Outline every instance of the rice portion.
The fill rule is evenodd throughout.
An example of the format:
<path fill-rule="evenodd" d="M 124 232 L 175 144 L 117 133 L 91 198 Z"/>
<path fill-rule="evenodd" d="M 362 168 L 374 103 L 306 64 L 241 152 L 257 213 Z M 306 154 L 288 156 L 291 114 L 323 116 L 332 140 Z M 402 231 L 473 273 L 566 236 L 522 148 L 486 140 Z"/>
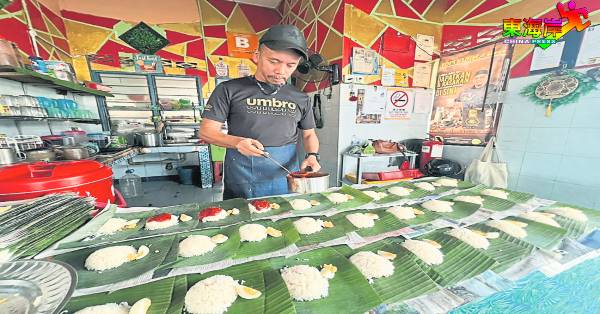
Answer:
<path fill-rule="evenodd" d="M 112 246 L 100 249 L 94 252 L 87 257 L 84 265 L 86 269 L 93 271 L 101 271 L 115 268 L 121 266 L 121 265 L 130 261 L 129 257 L 137 255 L 137 250 L 131 246 Z"/>
<path fill-rule="evenodd" d="M 267 228 L 262 225 L 258 224 L 247 224 L 239 227 L 240 238 L 242 242 L 256 242 L 261 241 L 267 238 Z"/>
<path fill-rule="evenodd" d="M 487 225 L 494 228 L 506 233 L 511 236 L 521 239 L 527 237 L 527 231 L 523 228 L 511 221 L 503 220 L 491 220 L 485 223 Z"/>
<path fill-rule="evenodd" d="M 432 184 L 428 182 L 417 182 L 413 184 L 418 188 L 423 190 L 430 191 L 430 192 L 435 190 L 435 186 Z"/>
<path fill-rule="evenodd" d="M 272 210 L 272 207 L 268 207 L 259 211 L 260 210 L 257 210 L 255 206 L 250 203 L 248 203 L 248 207 L 250 212 L 253 213 L 264 213 L 268 212 Z"/>
<path fill-rule="evenodd" d="M 370 228 L 374 226 L 375 225 L 374 220 L 376 219 L 372 216 L 365 213 L 352 213 L 354 214 L 350 214 L 346 215 L 346 217 L 352 224 L 358 228 Z"/>
<path fill-rule="evenodd" d="M 317 268 L 306 265 L 298 265 L 296 266 L 288 267 L 281 270 L 281 275 L 285 283 L 292 298 L 297 301 L 309 301 L 323 298 L 328 296 L 328 291 L 329 283 L 327 279 L 323 277 Z"/>
<path fill-rule="evenodd" d="M 436 247 L 430 243 L 426 241 L 416 240 L 407 240 L 402 243 L 402 246 L 411 252 L 424 262 L 429 265 L 438 265 L 443 263 L 444 256 L 442 252 Z"/>
<path fill-rule="evenodd" d="M 367 279 L 379 278 L 391 276 L 394 272 L 394 267 L 393 263 L 389 260 L 379 255 L 372 252 L 366 251 L 361 251 L 351 256 L 349 259 L 359 270 Z"/>
<path fill-rule="evenodd" d="M 509 193 L 503 190 L 493 189 L 486 189 L 482 191 L 481 190 L 480 194 L 494 197 L 504 199 L 508 199 L 508 197 Z"/>
<path fill-rule="evenodd" d="M 111 235 L 124 228 L 127 223 L 127 220 L 119 218 L 111 218 L 103 224 L 98 230 L 96 233 L 98 236 L 105 235 Z"/>
<path fill-rule="evenodd" d="M 321 231 L 323 228 L 323 221 L 319 219 L 315 219 L 310 217 L 303 217 L 293 222 L 294 225 L 298 232 L 303 235 L 308 235 Z"/>
<path fill-rule="evenodd" d="M 458 195 L 460 196 L 456 196 L 453 200 L 455 201 L 459 201 L 471 203 L 479 205 L 483 205 L 483 203 L 484 199 L 480 196 L 464 195 Z"/>
<path fill-rule="evenodd" d="M 446 232 L 447 234 L 456 238 L 477 249 L 482 249 L 487 250 L 490 244 L 486 237 L 471 230 L 466 228 L 455 228 Z"/>
<path fill-rule="evenodd" d="M 435 200 L 430 200 L 421 204 L 422 207 L 428 210 L 436 212 L 452 212 L 453 210 L 452 205 L 454 205 L 454 203 L 449 201 Z"/>
<path fill-rule="evenodd" d="M 367 195 L 372 198 L 373 198 L 374 201 L 377 201 L 387 196 L 387 194 L 383 192 L 371 191 L 363 191 L 363 193 Z"/>
<path fill-rule="evenodd" d="M 583 211 L 574 208 L 568 207 L 554 207 L 556 208 L 551 208 L 546 210 L 546 211 L 566 218 L 581 222 L 585 222 L 588 221 L 588 218 Z"/>
<path fill-rule="evenodd" d="M 550 213 L 532 212 L 524 212 L 519 215 L 519 216 L 526 219 L 538 222 L 544 224 L 560 228 L 561 227 L 552 217 L 555 215 Z"/>
<path fill-rule="evenodd" d="M 84 308 L 74 313 L 77 314 L 129 314 L 130 306 L 125 302 L 119 304 L 115 303 L 109 303 L 101 305 L 97 305 Z"/>
<path fill-rule="evenodd" d="M 190 235 L 179 243 L 179 255 L 183 257 L 187 257 L 198 256 L 205 254 L 213 250 L 217 246 L 210 237 L 203 235 Z"/>
<path fill-rule="evenodd" d="M 415 210 L 411 207 L 395 206 L 387 209 L 386 211 L 392 214 L 397 218 L 401 220 L 407 220 L 412 219 L 416 217 L 414 211 Z"/>
<path fill-rule="evenodd" d="M 305 210 L 311 208 L 312 206 L 310 202 L 310 201 L 304 199 L 298 198 L 299 199 L 294 199 L 290 201 L 290 203 L 292 206 L 294 210 Z"/>
<path fill-rule="evenodd" d="M 171 216 L 169 220 L 165 221 L 152 221 L 146 222 L 145 229 L 149 230 L 153 230 L 162 229 L 174 226 L 178 224 L 178 216 L 176 215 L 172 215 L 171 213 Z"/>
<path fill-rule="evenodd" d="M 335 192 L 328 195 L 327 196 L 327 197 L 332 203 L 337 204 L 343 203 L 348 201 L 349 200 L 348 195 L 340 193 L 335 193 Z"/>
<path fill-rule="evenodd" d="M 232 277 L 223 275 L 216 275 L 200 281 L 191 287 L 187 292 L 184 299 L 186 312 L 194 314 L 207 314 L 224 313 L 236 300 L 238 296 L 235 288 L 239 285 Z"/>
<path fill-rule="evenodd" d="M 395 195 L 400 196 L 408 196 L 414 190 L 404 187 L 396 186 L 388 189 L 388 192 Z"/>
<path fill-rule="evenodd" d="M 458 185 L 458 181 L 457 179 L 449 178 L 440 178 L 435 181 L 435 182 L 442 186 L 451 187 L 457 187 Z"/>

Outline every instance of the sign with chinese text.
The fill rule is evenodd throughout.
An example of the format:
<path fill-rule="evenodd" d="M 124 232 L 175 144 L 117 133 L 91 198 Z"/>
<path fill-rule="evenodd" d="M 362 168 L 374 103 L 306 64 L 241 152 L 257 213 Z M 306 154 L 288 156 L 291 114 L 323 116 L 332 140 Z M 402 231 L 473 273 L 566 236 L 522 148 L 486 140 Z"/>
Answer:
<path fill-rule="evenodd" d="M 561 18 L 509 18 L 503 19 L 503 37 L 507 37 L 503 43 L 516 44 L 535 44 L 544 49 L 555 43 L 571 30 L 575 29 L 579 32 L 584 30 L 592 24 L 588 19 L 588 12 L 587 8 L 577 8 L 576 1 L 569 1 L 567 4 L 557 3 L 556 8 Z M 582 17 L 587 20 L 583 23 Z M 567 23 L 563 23 L 565 19 Z"/>

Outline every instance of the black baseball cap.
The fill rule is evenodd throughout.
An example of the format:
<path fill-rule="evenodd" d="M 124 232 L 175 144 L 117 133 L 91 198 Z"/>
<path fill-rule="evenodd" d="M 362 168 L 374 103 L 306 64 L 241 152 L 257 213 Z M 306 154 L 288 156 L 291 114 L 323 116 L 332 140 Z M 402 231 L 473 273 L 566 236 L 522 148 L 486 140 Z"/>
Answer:
<path fill-rule="evenodd" d="M 295 51 L 306 60 L 308 59 L 307 48 L 307 43 L 301 31 L 293 25 L 283 24 L 275 25 L 268 29 L 266 33 L 260 38 L 259 43 L 264 44 L 271 49 L 276 50 L 280 50 L 291 49 Z"/>

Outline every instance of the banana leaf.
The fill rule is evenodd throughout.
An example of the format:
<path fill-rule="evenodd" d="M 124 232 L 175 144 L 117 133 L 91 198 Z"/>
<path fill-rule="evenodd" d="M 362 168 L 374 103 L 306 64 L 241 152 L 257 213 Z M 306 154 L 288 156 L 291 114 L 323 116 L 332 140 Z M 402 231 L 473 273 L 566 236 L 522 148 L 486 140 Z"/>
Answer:
<path fill-rule="evenodd" d="M 525 228 L 527 232 L 527 236 L 524 238 L 522 240 L 535 246 L 539 248 L 547 250 L 551 250 L 557 247 L 560 243 L 567 233 L 566 229 L 556 227 L 537 222 L 519 217 L 509 217 L 505 219 L 524 222 L 528 224 Z"/>
<path fill-rule="evenodd" d="M 464 195 L 473 196 L 479 196 L 483 199 L 483 203 L 482 207 L 494 211 L 502 211 L 507 210 L 515 206 L 517 204 L 509 200 L 485 195 L 480 195 L 479 193 L 470 191 L 465 191 L 455 195 L 451 195 L 445 196 L 441 198 L 443 200 L 452 201 L 458 196 Z"/>
<path fill-rule="evenodd" d="M 174 268 L 204 265 L 221 261 L 232 257 L 238 249 L 240 245 L 240 238 L 238 230 L 238 226 L 234 225 L 223 229 L 211 229 L 189 232 L 176 235 L 175 240 L 167 256 L 160 267 L 162 269 Z M 179 249 L 179 243 L 184 240 L 187 236 L 194 235 L 203 235 L 211 237 L 217 234 L 222 234 L 227 236 L 228 240 L 222 244 L 218 244 L 212 251 L 199 256 L 187 257 L 182 257 L 178 255 Z"/>
<path fill-rule="evenodd" d="M 354 231 L 362 237 L 367 237 L 379 235 L 390 232 L 399 230 L 406 227 L 409 227 L 409 224 L 398 219 L 392 214 L 387 212 L 385 209 L 380 209 L 378 210 L 362 210 L 351 212 L 354 213 L 373 213 L 378 215 L 379 219 L 374 220 L 374 226 L 370 228 L 362 228 Z M 346 213 L 347 215 L 352 213 Z"/>
<path fill-rule="evenodd" d="M 60 249 L 65 249 L 85 247 L 92 247 L 104 244 L 112 243 L 112 244 L 128 240 L 129 239 L 133 239 L 137 237 L 141 237 L 140 229 L 144 226 L 144 221 L 140 220 L 134 228 L 126 229 L 115 233 L 110 235 L 104 235 L 96 237 L 93 237 L 88 240 L 84 239 L 79 241 L 60 243 L 58 247 Z M 162 229 L 164 231 L 168 229 Z M 102 226 L 100 225 L 98 228 Z"/>
<path fill-rule="evenodd" d="M 587 228 L 587 223 L 581 222 L 557 215 L 553 218 L 557 222 L 558 222 L 561 227 L 567 231 L 565 236 L 573 239 L 577 239 L 585 233 Z"/>
<path fill-rule="evenodd" d="M 502 190 L 508 192 L 507 200 L 517 204 L 524 203 L 530 200 L 534 195 L 529 193 L 519 192 L 506 189 L 496 188 L 492 188 L 481 184 L 469 189 L 469 193 L 470 192 L 478 194 L 485 189 L 489 189 Z M 503 200 L 503 199 L 490 196 L 486 196 L 495 199 Z"/>
<path fill-rule="evenodd" d="M 314 217 L 314 219 L 320 219 L 324 221 L 331 221 L 335 227 L 331 228 L 324 228 L 320 231 L 316 233 L 308 235 L 299 234 L 300 240 L 295 244 L 299 247 L 302 247 L 326 242 L 346 236 L 346 234 L 357 229 L 345 218 L 343 214 L 338 214 L 333 216 L 329 217 L 322 216 Z M 293 218 L 294 221 L 301 218 Z"/>
<path fill-rule="evenodd" d="M 275 222 L 269 221 L 257 221 L 252 223 L 260 224 L 266 227 L 272 227 L 282 232 L 282 236 L 277 238 L 270 236 L 263 240 L 258 242 L 241 242 L 239 249 L 235 252 L 234 259 L 239 259 L 251 257 L 273 252 L 283 249 L 297 242 L 301 238 L 290 219 L 286 219 Z M 239 228 L 244 224 L 242 224 L 235 226 Z"/>
<path fill-rule="evenodd" d="M 405 199 L 418 199 L 426 196 L 431 194 L 431 192 L 417 188 L 413 185 L 407 182 L 398 182 L 393 184 L 382 186 L 372 187 L 362 190 L 365 191 L 371 191 L 382 192 L 388 195 L 374 202 L 376 204 L 386 204 L 396 202 Z M 406 196 L 401 196 L 390 193 L 388 189 L 392 187 L 403 187 L 414 190 L 408 195 Z"/>
<path fill-rule="evenodd" d="M 308 209 L 304 210 L 292 210 L 292 216 L 322 215 L 327 211 L 334 207 L 334 204 L 330 201 L 323 195 L 319 193 L 312 193 L 310 194 L 306 194 L 295 196 L 289 197 L 285 197 L 286 200 L 291 203 L 295 199 L 304 199 L 309 201 L 313 200 L 319 202 L 319 204 Z"/>
<path fill-rule="evenodd" d="M 144 258 L 126 263 L 116 268 L 99 272 L 87 270 L 84 266 L 86 258 L 96 250 L 113 245 L 104 245 L 100 247 L 91 248 L 87 248 L 54 256 L 53 259 L 64 262 L 72 266 L 76 270 L 78 279 L 77 286 L 78 289 L 94 287 L 115 283 L 134 278 L 155 269 L 161 264 L 171 248 L 174 236 L 164 236 L 123 242 L 117 245 L 130 245 L 137 249 L 142 245 L 148 246 L 151 252 Z"/>
<path fill-rule="evenodd" d="M 588 218 L 586 233 L 596 228 L 600 228 L 600 210 L 594 209 L 563 203 L 558 202 L 552 205 L 544 207 L 539 210 L 545 211 L 551 208 L 562 207 L 569 207 L 581 210 Z"/>
<path fill-rule="evenodd" d="M 268 269 L 269 264 L 265 261 L 257 261 L 234 266 L 224 269 L 204 274 L 197 274 L 187 275 L 187 288 L 186 293 L 195 284 L 204 279 L 217 275 L 223 275 L 230 276 L 235 280 L 241 282 L 246 286 L 259 290 L 262 294 L 257 299 L 248 300 L 238 297 L 234 303 L 229 307 L 226 313 L 232 314 L 235 313 L 264 313 L 265 309 L 265 296 L 267 294 L 263 275 L 263 271 Z"/>
<path fill-rule="evenodd" d="M 431 192 L 433 194 L 438 194 L 446 192 L 455 189 L 463 190 L 468 189 L 470 189 L 478 185 L 472 183 L 472 182 L 459 180 L 456 187 L 440 186 L 436 187 L 435 191 Z M 451 179 L 453 178 L 445 177 L 432 177 L 434 178 L 429 178 L 413 181 L 410 182 L 414 183 L 419 182 L 423 182 L 423 181 L 432 183 L 438 180 L 443 178 L 446 179 Z"/>
<path fill-rule="evenodd" d="M 119 212 L 114 214 L 113 218 L 120 218 L 128 220 L 138 219 L 143 220 L 160 214 L 167 213 L 178 215 L 185 213 L 193 212 L 198 210 L 198 204 L 185 204 L 181 205 L 178 205 L 166 207 L 163 207 L 146 211 L 128 212 Z"/>
<path fill-rule="evenodd" d="M 460 240 L 440 232 L 434 232 L 419 237 L 420 240 L 427 239 L 434 240 L 442 246 L 440 249 L 444 255 L 444 260 L 442 264 L 438 265 L 428 265 L 419 259 L 417 262 L 426 273 L 438 284 L 445 287 L 451 286 L 459 282 L 476 276 L 495 266 L 497 263 L 494 259 L 488 256 L 480 249 L 476 249 Z"/>
<path fill-rule="evenodd" d="M 266 291 L 265 300 L 265 314 L 296 314 L 295 308 L 284 281 L 277 270 L 265 270 L 263 273 Z"/>
<path fill-rule="evenodd" d="M 458 201 L 451 201 L 455 203 L 452 206 L 453 212 L 436 212 L 434 213 L 449 219 L 458 220 L 470 216 L 479 210 L 480 206 L 481 205 L 466 202 Z M 417 204 L 411 206 L 413 207 L 418 206 L 419 209 L 425 211 L 426 209 Z"/>
<path fill-rule="evenodd" d="M 118 303 L 127 302 L 131 307 L 134 303 L 143 298 L 148 298 L 152 301 L 147 314 L 162 314 L 169 308 L 173 294 L 173 290 L 175 278 L 168 278 L 137 286 L 118 290 L 108 293 L 100 293 L 77 297 L 70 300 L 65 309 L 69 313 L 73 313 L 90 306 L 101 305 L 109 303 Z"/>
<path fill-rule="evenodd" d="M 285 267 L 303 264 L 315 267 L 321 269 L 322 264 L 331 264 L 337 267 L 337 271 L 334 278 L 329 281 L 328 297 L 316 300 L 302 302 L 293 300 L 294 305 L 297 313 L 358 313 L 362 314 L 372 309 L 381 303 L 381 300 L 373 289 L 362 275 L 359 270 L 342 255 L 332 248 L 323 248 L 303 253 L 286 259 L 276 259 L 272 260 L 273 267 L 278 271 Z"/>
<path fill-rule="evenodd" d="M 355 209 L 361 206 L 369 203 L 373 201 L 373 198 L 365 194 L 359 190 L 355 189 L 348 185 L 343 185 L 340 189 L 334 192 L 327 192 L 321 193 L 327 197 L 327 196 L 333 193 L 338 193 L 347 194 L 353 196 L 353 199 L 349 200 L 346 202 L 338 204 L 334 204 L 335 209 L 339 212 L 344 211 Z"/>
<path fill-rule="evenodd" d="M 271 203 L 276 203 L 281 207 L 277 209 L 272 209 L 266 212 L 260 213 L 251 213 L 252 220 L 257 220 L 262 219 L 273 216 L 284 214 L 290 212 L 293 210 L 290 203 L 282 197 L 270 197 L 262 199 L 269 201 Z"/>
<path fill-rule="evenodd" d="M 187 276 L 175 276 L 174 279 L 173 293 L 171 298 L 171 302 L 169 307 L 165 313 L 166 314 L 179 314 L 183 313 L 184 300 L 187 289 Z"/>
<path fill-rule="evenodd" d="M 235 199 L 231 199 L 219 202 L 215 202 L 206 204 L 202 204 L 199 206 L 199 210 L 194 213 L 192 213 L 192 217 L 197 218 L 200 211 L 206 208 L 211 207 L 219 207 L 225 210 L 229 210 L 235 208 L 239 209 L 240 212 L 239 215 L 230 215 L 223 219 L 218 221 L 212 222 L 198 222 L 196 229 L 202 229 L 220 227 L 227 226 L 250 220 L 251 218 L 250 213 L 248 207 L 248 202 L 240 197 Z"/>
<path fill-rule="evenodd" d="M 372 243 L 353 251 L 352 250 L 344 255 L 348 258 L 357 253 L 363 251 L 369 251 L 376 253 L 381 250 L 396 254 L 396 258 L 392 260 L 394 267 L 394 273 L 388 277 L 373 279 L 371 285 L 381 299 L 383 303 L 394 303 L 413 298 L 436 291 L 440 288 L 437 285 L 420 267 L 416 261 L 418 258 L 397 245 L 392 245 L 388 240 L 384 240 Z"/>
<path fill-rule="evenodd" d="M 494 239 L 488 239 L 490 245 L 488 249 L 483 252 L 495 260 L 498 263 L 490 269 L 497 273 L 502 272 L 523 259 L 530 255 L 535 247 L 532 245 L 519 239 L 502 232 L 499 232 L 499 237 Z M 485 232 L 498 232 L 498 230 L 488 226 L 483 223 L 478 223 L 480 224 L 473 225 L 468 228 L 474 231 L 477 230 Z"/>

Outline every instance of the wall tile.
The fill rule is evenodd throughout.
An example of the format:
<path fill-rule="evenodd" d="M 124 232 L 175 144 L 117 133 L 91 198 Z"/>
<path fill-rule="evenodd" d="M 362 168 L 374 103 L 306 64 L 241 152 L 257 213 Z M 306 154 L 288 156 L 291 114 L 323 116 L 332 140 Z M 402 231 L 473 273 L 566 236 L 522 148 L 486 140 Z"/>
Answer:
<path fill-rule="evenodd" d="M 535 105 L 530 103 L 529 106 L 535 106 L 534 117 L 531 126 L 534 127 L 547 127 L 551 128 L 556 127 L 570 127 L 575 113 L 575 104 L 564 105 L 554 109 L 550 117 L 545 117 L 546 107 L 539 105 Z"/>
<path fill-rule="evenodd" d="M 500 161 L 506 163 L 508 171 L 509 176 L 513 176 L 516 179 L 520 174 L 521 168 L 524 160 L 525 152 L 515 150 L 505 149 L 499 149 L 498 153 L 499 155 Z"/>
<path fill-rule="evenodd" d="M 600 167 L 594 166 L 595 165 L 600 165 L 600 158 L 575 157 L 573 156 L 563 156 L 558 170 L 557 181 L 560 181 L 564 183 L 570 183 L 582 185 L 590 187 L 600 188 Z"/>
<path fill-rule="evenodd" d="M 503 127 L 498 130 L 497 142 L 497 146 L 506 149 L 521 151 L 525 151 L 527 146 L 527 142 L 530 136 L 531 131 L 529 127 Z"/>
<path fill-rule="evenodd" d="M 600 91 L 592 91 L 589 95 L 583 96 L 577 104 L 573 104 L 575 111 L 572 122 L 572 127 L 583 128 L 600 128 L 600 124 L 598 122 L 598 117 L 600 117 L 600 106 L 598 105 L 600 102 Z"/>
<path fill-rule="evenodd" d="M 562 154 L 565 149 L 567 137 L 569 132 L 569 128 L 532 128 L 530 132 L 528 141 L 526 143 L 525 151 L 531 152 L 555 154 Z"/>
<path fill-rule="evenodd" d="M 525 176 L 521 175 L 519 177 L 516 190 L 524 192 L 532 193 L 539 197 L 546 198 L 552 198 L 553 192 L 555 182 L 547 179 Z"/>
<path fill-rule="evenodd" d="M 521 176 L 527 176 L 542 179 L 549 180 L 553 180 L 556 178 L 559 165 L 560 165 L 561 158 L 556 155 L 551 154 L 547 154 L 527 152 L 524 158 L 520 173 Z"/>
<path fill-rule="evenodd" d="M 589 207 L 594 207 L 597 202 L 600 192 L 600 188 L 573 184 L 570 183 L 556 182 L 553 192 L 550 198 L 555 200 L 580 206 Z"/>
<path fill-rule="evenodd" d="M 582 128 L 572 128 L 569 133 L 567 139 L 566 149 L 564 155 L 572 156 L 585 157 L 600 157 L 600 129 Z"/>

